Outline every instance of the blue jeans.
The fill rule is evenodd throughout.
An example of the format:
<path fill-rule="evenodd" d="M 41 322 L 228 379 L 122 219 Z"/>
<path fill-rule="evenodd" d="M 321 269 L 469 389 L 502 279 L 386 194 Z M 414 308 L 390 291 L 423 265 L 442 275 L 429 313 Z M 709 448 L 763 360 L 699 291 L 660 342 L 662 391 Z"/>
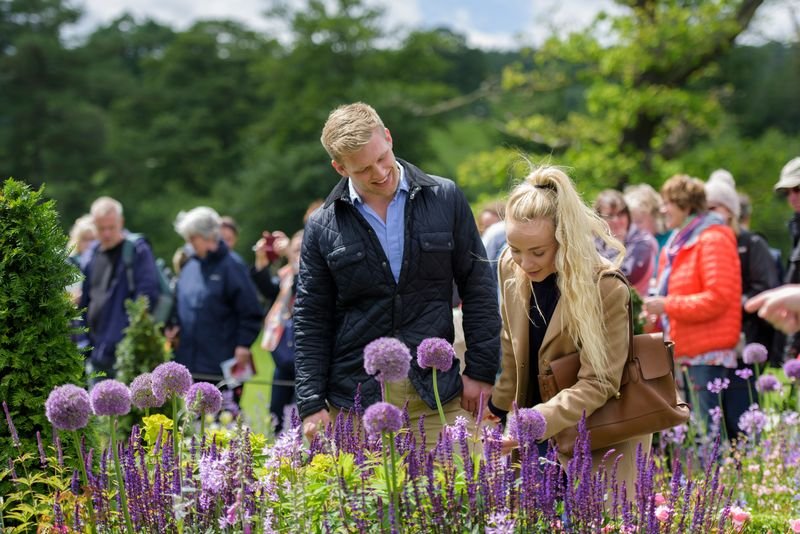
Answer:
<path fill-rule="evenodd" d="M 738 422 L 739 418 L 747 409 L 750 403 L 747 382 L 735 375 L 735 370 L 720 366 L 698 365 L 688 367 L 688 374 L 693 387 L 693 393 L 696 397 L 699 406 L 692 406 L 692 410 L 699 415 L 706 424 L 706 428 L 710 428 L 711 419 L 708 411 L 720 405 L 718 395 L 709 391 L 706 387 L 707 383 L 717 378 L 723 379 L 728 378 L 730 382 L 729 388 L 722 392 L 722 405 L 725 428 L 728 436 L 733 439 L 739 433 Z M 751 392 L 754 396 L 752 401 L 757 402 L 753 379 L 752 376 L 749 380 Z M 689 395 L 688 384 L 684 384 L 684 393 L 688 401 L 693 401 L 694 397 Z"/>

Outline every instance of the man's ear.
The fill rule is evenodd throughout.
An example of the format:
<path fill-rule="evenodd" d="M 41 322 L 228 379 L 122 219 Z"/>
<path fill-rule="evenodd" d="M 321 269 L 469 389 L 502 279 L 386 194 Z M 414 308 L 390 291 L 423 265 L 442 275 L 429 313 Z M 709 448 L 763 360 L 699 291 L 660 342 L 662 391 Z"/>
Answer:
<path fill-rule="evenodd" d="M 385 132 L 385 139 L 389 144 L 391 148 L 393 145 L 392 137 L 389 129 L 388 128 L 384 128 Z"/>
<path fill-rule="evenodd" d="M 344 177 L 348 177 L 349 175 L 344 166 L 335 160 L 331 160 L 331 164 L 334 169 L 342 176 Z"/>

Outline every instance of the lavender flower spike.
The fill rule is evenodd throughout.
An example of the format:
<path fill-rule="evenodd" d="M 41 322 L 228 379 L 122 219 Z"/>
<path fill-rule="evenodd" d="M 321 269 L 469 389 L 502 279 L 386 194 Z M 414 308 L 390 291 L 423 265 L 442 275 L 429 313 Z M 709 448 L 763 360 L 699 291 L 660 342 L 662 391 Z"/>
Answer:
<path fill-rule="evenodd" d="M 88 391 L 72 384 L 67 384 L 53 388 L 45 403 L 46 416 L 53 426 L 60 430 L 76 430 L 85 427 L 88 422 L 92 410 Z"/>
<path fill-rule="evenodd" d="M 407 346 L 399 340 L 394 338 L 383 337 L 375 340 L 366 345 L 364 349 L 364 367 L 367 373 L 374 376 L 379 382 L 396 382 L 407 378 L 410 368 L 411 355 Z"/>
<path fill-rule="evenodd" d="M 159 407 L 164 403 L 158 401 L 153 392 L 152 387 L 152 375 L 149 373 L 143 373 L 135 378 L 130 385 L 131 396 L 133 405 L 140 410 L 145 410 L 149 408 L 155 408 Z"/>
<path fill-rule="evenodd" d="M 767 360 L 768 354 L 768 350 L 763 344 L 757 343 L 748 343 L 743 350 L 742 357 L 745 364 L 750 364 L 763 363 Z"/>
<path fill-rule="evenodd" d="M 520 443 L 527 439 L 537 441 L 542 438 L 546 430 L 546 422 L 541 413 L 532 408 L 522 408 L 510 414 L 509 413 L 508 424 L 509 434 Z"/>
<path fill-rule="evenodd" d="M 794 380 L 800 379 L 800 359 L 792 359 L 785 362 L 783 366 L 783 370 L 787 378 Z"/>
<path fill-rule="evenodd" d="M 188 409 L 192 412 L 200 415 L 209 414 L 215 414 L 222 408 L 223 396 L 219 389 L 211 383 L 203 382 L 198 382 L 191 386 L 185 396 L 184 400 Z"/>
<path fill-rule="evenodd" d="M 402 426 L 403 418 L 401 410 L 395 406 L 391 404 L 383 402 L 379 402 L 372 405 L 366 409 L 363 419 L 365 428 L 370 436 L 380 435 L 384 432 L 397 432 Z"/>
<path fill-rule="evenodd" d="M 19 447 L 21 445 L 16 428 L 15 427 L 11 418 L 7 403 L 4 400 L 2 404 L 6 419 L 9 429 L 12 440 L 12 442 L 15 447 Z"/>
<path fill-rule="evenodd" d="M 453 346 L 446 340 L 442 338 L 434 338 L 426 338 L 420 343 L 417 349 L 417 362 L 421 368 L 433 368 L 439 371 L 446 372 L 451 368 L 456 356 Z"/>
<path fill-rule="evenodd" d="M 169 396 L 184 396 L 194 381 L 187 367 L 176 362 L 166 362 L 158 366 L 153 370 L 151 379 L 153 393 L 157 400 L 162 404 Z"/>
<path fill-rule="evenodd" d="M 116 415 L 124 415 L 130 412 L 131 404 L 131 393 L 127 386 L 121 382 L 116 380 L 103 380 L 93 387 L 90 392 L 90 400 L 94 413 L 99 416 L 107 415 L 111 416 Z"/>

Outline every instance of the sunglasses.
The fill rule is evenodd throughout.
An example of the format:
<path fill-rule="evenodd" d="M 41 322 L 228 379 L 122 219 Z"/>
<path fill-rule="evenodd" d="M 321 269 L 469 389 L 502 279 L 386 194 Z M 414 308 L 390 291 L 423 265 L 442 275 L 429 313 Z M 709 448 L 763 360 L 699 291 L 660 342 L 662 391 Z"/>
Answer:
<path fill-rule="evenodd" d="M 784 190 L 787 195 L 791 193 L 796 193 L 794 194 L 800 193 L 800 186 L 796 186 L 789 188 L 785 188 Z"/>

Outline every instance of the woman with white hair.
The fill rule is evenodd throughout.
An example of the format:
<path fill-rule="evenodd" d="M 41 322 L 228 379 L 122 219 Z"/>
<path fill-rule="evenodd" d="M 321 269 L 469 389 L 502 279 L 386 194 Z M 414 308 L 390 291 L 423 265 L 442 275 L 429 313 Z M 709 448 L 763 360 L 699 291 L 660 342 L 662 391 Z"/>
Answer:
<path fill-rule="evenodd" d="M 198 207 L 186 212 L 181 212 L 175 222 L 175 229 L 191 248 L 191 255 L 181 270 L 176 287 L 177 318 L 180 336 L 175 353 L 175 360 L 185 365 L 200 380 L 218 381 L 222 374 L 220 365 L 224 361 L 235 357 L 237 366 L 252 366 L 251 346 L 260 331 L 263 314 L 246 266 L 238 256 L 230 252 L 220 233 L 221 217 L 210 207 Z M 240 385 L 234 391 L 234 401 L 238 402 L 242 390 Z"/>

